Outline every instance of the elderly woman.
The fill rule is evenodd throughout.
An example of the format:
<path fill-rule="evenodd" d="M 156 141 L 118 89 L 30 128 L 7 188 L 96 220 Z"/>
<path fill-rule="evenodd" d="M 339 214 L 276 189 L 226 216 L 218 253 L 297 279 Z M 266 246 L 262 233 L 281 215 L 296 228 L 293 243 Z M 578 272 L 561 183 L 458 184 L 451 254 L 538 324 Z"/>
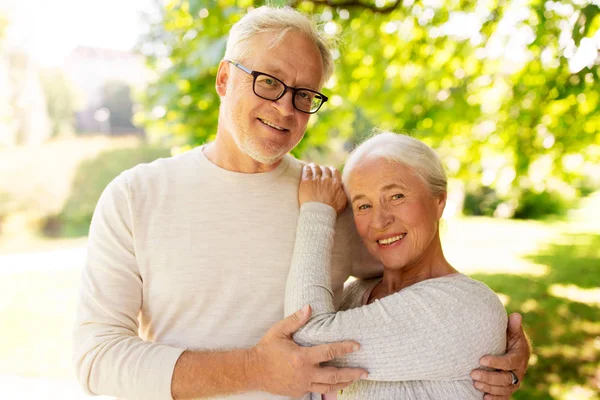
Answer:
<path fill-rule="evenodd" d="M 293 259 L 287 283 L 286 315 L 309 303 L 312 308 L 312 318 L 294 337 L 297 343 L 306 346 L 354 339 L 362 345 L 359 351 L 334 360 L 335 366 L 367 368 L 369 376 L 344 389 L 339 399 L 483 399 L 483 393 L 474 388 L 470 374 L 483 355 L 505 353 L 507 317 L 503 306 L 494 292 L 484 284 L 458 272 L 444 257 L 439 234 L 439 224 L 446 202 L 446 175 L 437 154 L 424 143 L 404 135 L 381 133 L 364 142 L 349 156 L 342 179 L 346 194 L 342 190 L 337 170 L 316 166 L 305 166 L 299 193 L 301 210 Z M 384 267 L 383 278 L 354 281 L 345 289 L 340 312 L 335 311 L 329 271 L 336 215 L 346 207 L 346 198 L 350 201 L 358 233 L 369 251 Z"/>

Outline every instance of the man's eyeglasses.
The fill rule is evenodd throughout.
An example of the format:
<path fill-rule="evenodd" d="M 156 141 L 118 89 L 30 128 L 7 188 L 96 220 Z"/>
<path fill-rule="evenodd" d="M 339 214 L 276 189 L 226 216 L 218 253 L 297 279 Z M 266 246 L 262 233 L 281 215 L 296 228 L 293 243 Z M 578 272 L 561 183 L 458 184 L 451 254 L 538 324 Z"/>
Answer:
<path fill-rule="evenodd" d="M 259 97 L 268 100 L 275 101 L 284 96 L 287 91 L 292 91 L 292 104 L 298 110 L 305 113 L 312 114 L 318 111 L 324 102 L 328 101 L 328 97 L 323 94 L 307 88 L 297 88 L 289 87 L 279 79 L 271 75 L 261 72 L 252 70 L 234 61 L 226 60 L 243 71 L 253 76 L 253 91 Z"/>

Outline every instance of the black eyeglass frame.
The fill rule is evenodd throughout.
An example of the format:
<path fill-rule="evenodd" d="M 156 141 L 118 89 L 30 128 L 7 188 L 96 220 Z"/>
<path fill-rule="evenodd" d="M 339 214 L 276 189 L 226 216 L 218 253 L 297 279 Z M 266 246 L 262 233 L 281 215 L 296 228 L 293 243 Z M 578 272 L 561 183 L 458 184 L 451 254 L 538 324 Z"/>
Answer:
<path fill-rule="evenodd" d="M 246 67 L 235 61 L 229 60 L 225 60 L 248 74 L 253 76 L 253 91 L 255 95 L 263 99 L 271 101 L 276 101 L 282 98 L 288 91 L 292 92 L 292 104 L 294 108 L 301 112 L 309 114 L 313 114 L 317 112 L 328 99 L 328 97 L 321 93 L 311 89 L 305 88 L 297 88 L 291 87 L 287 85 L 280 79 L 276 77 L 266 73 L 250 69 Z M 284 90 L 282 92 L 278 97 L 274 99 L 265 97 L 258 94 L 255 89 L 256 81 L 257 77 L 262 75 L 270 77 L 278 81 L 284 86 Z M 295 101 L 296 93 L 299 91 L 307 91 L 314 93 L 318 96 L 320 96 L 322 100 L 319 106 L 313 111 L 306 111 L 302 110 L 296 106 Z"/>

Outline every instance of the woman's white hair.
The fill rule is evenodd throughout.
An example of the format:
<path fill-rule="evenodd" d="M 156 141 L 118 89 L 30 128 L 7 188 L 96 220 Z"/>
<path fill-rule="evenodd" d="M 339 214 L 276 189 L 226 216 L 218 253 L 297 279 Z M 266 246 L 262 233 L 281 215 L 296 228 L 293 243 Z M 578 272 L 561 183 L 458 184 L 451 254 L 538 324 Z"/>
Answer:
<path fill-rule="evenodd" d="M 389 132 L 383 132 L 374 135 L 354 149 L 350 154 L 344 167 L 342 178 L 345 187 L 348 187 L 349 178 L 353 170 L 364 161 L 376 159 L 384 159 L 390 162 L 396 162 L 409 167 L 424 180 L 433 196 L 439 196 L 447 191 L 447 177 L 439 156 L 433 149 L 423 142 L 406 135 Z"/>
<path fill-rule="evenodd" d="M 275 46 L 290 31 L 298 32 L 312 40 L 320 51 L 323 64 L 323 82 L 327 81 L 333 73 L 334 65 L 329 43 L 324 34 L 317 29 L 316 25 L 305 15 L 289 7 L 276 7 L 262 6 L 248 12 L 230 30 L 225 53 L 225 59 L 241 61 L 253 51 L 248 43 L 254 35 L 261 33 L 273 33 L 275 36 L 271 46 Z"/>

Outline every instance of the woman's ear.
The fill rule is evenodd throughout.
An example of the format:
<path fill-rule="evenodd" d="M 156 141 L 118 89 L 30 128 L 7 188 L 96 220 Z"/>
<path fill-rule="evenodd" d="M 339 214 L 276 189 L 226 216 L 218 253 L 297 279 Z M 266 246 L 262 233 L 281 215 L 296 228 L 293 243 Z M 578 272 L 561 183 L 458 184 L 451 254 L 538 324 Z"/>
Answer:
<path fill-rule="evenodd" d="M 216 79 L 216 90 L 219 96 L 222 97 L 226 95 L 227 83 L 229 76 L 229 62 L 225 60 L 222 60 L 219 65 L 217 74 Z"/>
<path fill-rule="evenodd" d="M 440 220 L 442 216 L 446 205 L 447 199 L 447 192 L 444 192 L 438 196 L 437 201 L 437 218 Z"/>

